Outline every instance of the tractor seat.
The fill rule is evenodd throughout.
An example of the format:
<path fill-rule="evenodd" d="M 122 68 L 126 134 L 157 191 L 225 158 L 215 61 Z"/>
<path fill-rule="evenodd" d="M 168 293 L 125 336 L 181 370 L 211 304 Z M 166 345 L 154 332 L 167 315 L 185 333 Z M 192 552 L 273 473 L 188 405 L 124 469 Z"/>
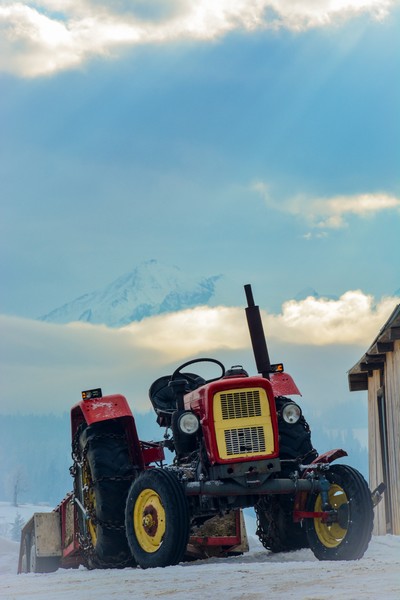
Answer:
<path fill-rule="evenodd" d="M 173 388 L 168 385 L 171 380 L 171 375 L 167 375 L 161 377 L 154 381 L 149 390 L 149 397 L 157 416 L 157 423 L 161 426 L 170 426 L 172 417 L 172 413 L 177 409 L 176 400 Z M 192 379 L 188 380 L 185 377 L 186 373 L 182 373 L 179 378 L 186 379 L 186 392 L 192 391 L 205 383 L 205 380 L 196 374 L 188 373 L 186 374 Z"/>

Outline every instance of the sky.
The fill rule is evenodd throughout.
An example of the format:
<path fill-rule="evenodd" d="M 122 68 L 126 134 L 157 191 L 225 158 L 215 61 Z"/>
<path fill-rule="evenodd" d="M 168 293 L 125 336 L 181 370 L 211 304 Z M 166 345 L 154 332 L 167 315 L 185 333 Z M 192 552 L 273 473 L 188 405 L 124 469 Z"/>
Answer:
<path fill-rule="evenodd" d="M 318 395 L 328 389 L 333 404 L 336 390 L 347 393 L 346 373 L 366 349 L 399 301 L 400 279 L 399 243 L 400 205 L 399 35 L 400 1 L 383 0 L 178 0 L 164 1 L 40 0 L 32 2 L 0 0 L 0 234 L 2 411 L 65 410 L 74 391 L 99 385 L 99 379 L 106 378 L 108 391 L 130 392 L 144 411 L 147 385 L 173 363 L 201 353 L 218 352 L 228 359 L 249 358 L 249 343 L 242 326 L 243 284 L 252 283 L 280 361 L 288 356 L 302 380 L 297 385 Z M 83 294 L 102 287 L 149 258 L 161 259 L 199 277 L 224 275 L 218 305 L 150 319 L 112 332 L 105 326 L 43 324 L 34 319 Z M 309 285 L 326 298 L 295 300 L 298 293 Z M 330 381 L 310 373 L 315 365 Z M 185 326 L 186 336 L 175 334 Z"/>

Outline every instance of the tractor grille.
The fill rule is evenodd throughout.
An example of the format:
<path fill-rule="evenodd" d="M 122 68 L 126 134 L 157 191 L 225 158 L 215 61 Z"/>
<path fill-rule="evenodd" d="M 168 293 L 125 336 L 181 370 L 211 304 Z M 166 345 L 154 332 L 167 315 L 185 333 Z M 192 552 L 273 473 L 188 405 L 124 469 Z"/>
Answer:
<path fill-rule="evenodd" d="M 257 427 L 250 427 L 225 430 L 224 432 L 226 448 L 226 452 L 228 456 L 249 453 L 256 453 L 265 452 L 266 448 L 264 430 L 262 426 Z"/>
<path fill-rule="evenodd" d="M 219 457 L 220 461 L 263 456 L 274 454 L 275 450 L 274 432 L 268 398 L 265 389 L 260 386 L 251 387 L 226 389 L 216 393 L 213 398 L 213 410 L 215 433 Z"/>
<path fill-rule="evenodd" d="M 234 392 L 221 393 L 220 397 L 221 401 L 221 410 L 223 419 L 237 419 L 257 416 L 261 416 L 261 406 L 260 393 L 258 389 L 253 390 L 233 391 Z"/>

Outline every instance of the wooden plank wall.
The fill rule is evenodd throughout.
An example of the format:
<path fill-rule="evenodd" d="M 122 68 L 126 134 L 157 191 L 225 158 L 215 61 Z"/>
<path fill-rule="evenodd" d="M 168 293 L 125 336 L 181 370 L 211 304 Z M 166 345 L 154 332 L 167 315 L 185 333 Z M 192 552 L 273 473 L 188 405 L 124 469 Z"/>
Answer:
<path fill-rule="evenodd" d="M 394 351 L 386 353 L 385 378 L 384 376 L 387 420 L 389 471 L 391 489 L 390 492 L 393 534 L 400 535 L 400 340 L 395 340 Z M 381 448 L 377 396 L 380 386 L 380 371 L 374 371 L 373 376 L 368 378 L 368 414 L 369 436 L 369 484 L 372 491 L 383 480 Z M 383 500 L 375 509 L 375 516 L 374 535 L 386 535 L 386 527 L 385 502 Z"/>
<path fill-rule="evenodd" d="M 377 401 L 377 394 L 380 387 L 380 371 L 374 371 L 373 376 L 368 378 L 368 420 L 369 442 L 369 485 L 371 490 L 375 489 L 383 480 L 381 446 L 380 441 L 378 408 Z M 375 517 L 373 535 L 386 535 L 386 518 L 384 501 L 382 500 L 374 511 Z"/>
<path fill-rule="evenodd" d="M 388 423 L 389 466 L 391 487 L 391 500 L 392 518 L 393 534 L 400 535 L 400 340 L 395 340 L 394 351 L 387 353 L 385 372 L 385 382 L 386 400 Z"/>

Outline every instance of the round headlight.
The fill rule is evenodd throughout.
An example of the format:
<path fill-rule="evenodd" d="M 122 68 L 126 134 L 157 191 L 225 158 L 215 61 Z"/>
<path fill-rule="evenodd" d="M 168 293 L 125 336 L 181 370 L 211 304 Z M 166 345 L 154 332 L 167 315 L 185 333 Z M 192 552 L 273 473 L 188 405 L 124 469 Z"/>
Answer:
<path fill-rule="evenodd" d="M 282 417 L 286 423 L 293 424 L 297 423 L 301 416 L 302 412 L 300 408 L 297 404 L 293 403 L 288 403 L 284 405 L 281 411 Z"/>
<path fill-rule="evenodd" d="M 178 426 L 181 431 L 186 434 L 192 434 L 196 433 L 199 428 L 199 421 L 196 415 L 192 412 L 185 412 L 179 417 L 178 422 Z"/>

